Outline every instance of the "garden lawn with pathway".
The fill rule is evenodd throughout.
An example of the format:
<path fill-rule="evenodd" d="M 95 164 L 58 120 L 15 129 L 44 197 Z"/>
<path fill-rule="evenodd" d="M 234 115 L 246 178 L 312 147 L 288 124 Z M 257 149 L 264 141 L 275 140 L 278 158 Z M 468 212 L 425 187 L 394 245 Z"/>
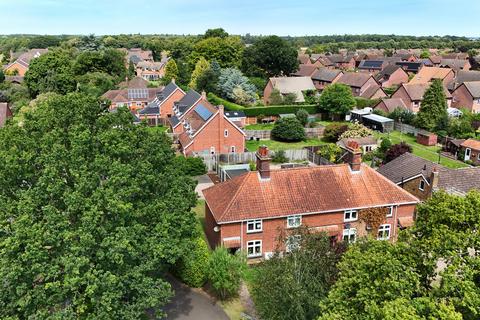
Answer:
<path fill-rule="evenodd" d="M 295 149 L 302 149 L 308 146 L 317 146 L 326 144 L 328 143 L 318 139 L 308 139 L 298 142 L 284 142 L 272 140 L 261 140 L 257 141 L 255 140 L 251 141 L 251 140 L 246 141 L 246 147 L 250 152 L 254 152 L 258 150 L 259 146 L 265 145 L 272 151 L 288 150 Z"/>
<path fill-rule="evenodd" d="M 381 138 L 384 137 L 389 137 L 393 144 L 397 144 L 403 141 L 412 147 L 412 153 L 420 157 L 433 162 L 438 162 L 439 156 L 439 152 L 442 148 L 438 146 L 425 146 L 420 144 L 416 142 L 416 138 L 412 135 L 404 134 L 398 131 L 393 131 L 389 133 L 377 133 L 377 137 Z M 469 167 L 466 163 L 448 158 L 441 156 L 440 164 L 446 167 L 456 169 L 456 168 Z"/>

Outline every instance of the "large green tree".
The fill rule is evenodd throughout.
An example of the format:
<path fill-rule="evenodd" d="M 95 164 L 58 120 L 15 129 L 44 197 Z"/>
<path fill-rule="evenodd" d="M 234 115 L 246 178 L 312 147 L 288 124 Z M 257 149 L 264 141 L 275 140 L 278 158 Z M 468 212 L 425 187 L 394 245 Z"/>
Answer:
<path fill-rule="evenodd" d="M 297 51 L 291 44 L 277 36 L 269 36 L 258 40 L 251 46 L 245 49 L 243 56 L 241 69 L 249 76 L 271 77 L 275 76 L 288 75 L 293 72 L 297 71 L 298 67 L 297 55 Z"/>
<path fill-rule="evenodd" d="M 174 79 L 177 79 L 179 74 L 179 70 L 176 63 L 174 59 L 170 59 L 167 63 L 165 69 L 165 73 L 162 79 L 163 84 L 167 84 L 171 82 L 173 78 Z"/>
<path fill-rule="evenodd" d="M 34 97 L 41 93 L 52 92 L 63 94 L 75 91 L 76 87 L 75 75 L 73 69 L 73 55 L 71 51 L 60 49 L 52 50 L 31 61 L 29 68 L 25 76 L 25 82 L 33 98 Z"/>
<path fill-rule="evenodd" d="M 201 56 L 210 61 L 214 59 L 219 63 L 222 68 L 235 67 L 239 67 L 244 47 L 243 43 L 239 37 L 231 36 L 226 37 L 211 37 L 198 41 L 195 45 L 189 57 L 189 63 L 192 69 Z"/>
<path fill-rule="evenodd" d="M 330 288 L 337 278 L 338 270 L 336 266 L 344 250 L 343 243 L 333 244 L 327 234 L 312 233 L 302 229 L 288 234 L 284 234 L 279 240 L 279 249 L 283 249 L 284 244 L 292 247 L 290 254 L 282 256 L 281 251 L 277 251 L 272 258 L 261 263 L 254 271 L 254 281 L 252 281 L 252 293 L 256 307 L 262 319 L 279 320 L 287 319 L 304 320 L 313 319 L 318 315 L 319 309 L 318 301 L 326 296 Z"/>
<path fill-rule="evenodd" d="M 191 78 L 189 85 L 189 87 L 193 89 L 198 90 L 198 88 L 197 83 L 199 78 L 202 77 L 205 72 L 210 68 L 210 65 L 206 59 L 202 57 L 200 57 L 195 66 L 195 68 L 192 73 Z"/>
<path fill-rule="evenodd" d="M 351 110 L 356 106 L 356 102 L 351 92 L 351 88 L 344 84 L 335 83 L 326 87 L 323 91 L 319 99 L 319 105 L 320 109 L 328 112 L 332 114 L 345 114 Z"/>
<path fill-rule="evenodd" d="M 142 319 L 148 310 L 154 310 L 158 314 L 172 293 L 169 284 L 161 278 L 163 270 L 173 264 L 191 248 L 191 240 L 196 231 L 194 214 L 190 211 L 196 200 L 193 181 L 175 167 L 174 154 L 167 136 L 132 124 L 132 116 L 126 108 L 110 114 L 95 98 L 79 94 L 70 94 L 65 96 L 53 95 L 39 103 L 35 109 L 26 114 L 22 126 L 8 125 L 0 131 L 0 249 L 0 276 L 2 283 L 0 294 L 0 319 Z"/>
<path fill-rule="evenodd" d="M 446 129 L 446 124 L 448 124 L 448 114 L 447 109 L 448 107 L 446 99 L 445 91 L 442 81 L 438 79 L 434 79 L 424 94 L 423 99 L 416 117 L 416 125 L 429 131 L 438 130 L 442 130 Z"/>
<path fill-rule="evenodd" d="M 103 72 L 108 74 L 118 80 L 123 80 L 127 74 L 125 62 L 125 54 L 119 50 L 113 49 L 108 49 L 100 51 L 86 51 L 81 53 L 77 56 L 73 65 L 73 70 L 76 75 L 83 75 L 90 72 Z"/>

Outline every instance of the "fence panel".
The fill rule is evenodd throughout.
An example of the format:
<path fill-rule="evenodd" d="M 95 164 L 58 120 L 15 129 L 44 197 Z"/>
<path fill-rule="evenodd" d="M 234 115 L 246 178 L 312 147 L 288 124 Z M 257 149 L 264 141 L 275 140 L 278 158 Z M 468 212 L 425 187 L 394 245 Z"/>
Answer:
<path fill-rule="evenodd" d="M 421 129 L 404 123 L 396 122 L 394 124 L 394 129 L 403 133 L 412 134 L 416 137 L 418 133 Z"/>

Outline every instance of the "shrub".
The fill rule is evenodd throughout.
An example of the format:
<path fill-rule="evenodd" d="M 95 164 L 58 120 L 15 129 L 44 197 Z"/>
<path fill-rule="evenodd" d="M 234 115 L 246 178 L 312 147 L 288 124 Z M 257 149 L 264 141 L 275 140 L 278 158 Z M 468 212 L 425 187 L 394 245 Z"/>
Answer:
<path fill-rule="evenodd" d="M 5 80 L 5 75 L 3 71 L 4 70 L 0 70 L 0 83 L 3 83 Z"/>
<path fill-rule="evenodd" d="M 296 114 L 296 117 L 302 125 L 303 126 L 305 127 L 308 121 L 308 116 L 309 116 L 308 112 L 304 109 L 299 109 Z"/>
<path fill-rule="evenodd" d="M 196 176 L 205 174 L 207 171 L 206 167 L 202 159 L 203 158 L 195 157 L 186 157 L 180 156 L 177 158 L 178 164 L 182 169 L 185 174 L 192 176 Z"/>
<path fill-rule="evenodd" d="M 340 136 L 349 129 L 348 125 L 340 123 L 332 123 L 328 125 L 327 125 L 324 131 L 324 139 L 329 142 L 336 142 L 338 141 Z"/>
<path fill-rule="evenodd" d="M 294 117 L 290 117 L 288 118 L 282 118 L 276 121 L 275 125 L 271 132 L 271 135 L 274 140 L 291 142 L 304 140 L 306 137 L 304 129 L 301 123 Z"/>
<path fill-rule="evenodd" d="M 297 99 L 297 95 L 294 93 L 289 93 L 283 97 L 283 104 L 287 105 L 291 105 L 295 103 Z"/>
<path fill-rule="evenodd" d="M 348 130 L 341 134 L 340 139 L 349 138 L 358 138 L 371 136 L 375 133 L 372 130 L 366 127 L 362 124 L 357 122 L 353 122 L 350 126 Z"/>
<path fill-rule="evenodd" d="M 386 137 L 381 140 L 381 141 L 379 149 L 380 152 L 385 153 L 392 145 L 392 144 L 391 140 L 387 137 Z"/>
<path fill-rule="evenodd" d="M 372 107 L 378 104 L 379 100 L 377 99 L 367 99 L 359 97 L 354 97 L 356 104 L 356 108 L 358 109 L 362 109 L 368 107 Z"/>
<path fill-rule="evenodd" d="M 416 115 L 408 110 L 406 110 L 399 108 L 397 108 L 387 116 L 390 118 L 395 120 L 399 122 L 401 120 L 402 123 L 413 125 L 415 121 Z"/>
<path fill-rule="evenodd" d="M 219 97 L 212 93 L 208 93 L 207 97 L 208 101 L 215 105 L 222 105 L 224 106 L 226 110 L 235 111 L 237 111 L 245 109 L 246 108 L 242 106 L 226 100 Z"/>
<path fill-rule="evenodd" d="M 342 151 L 340 147 L 333 143 L 331 143 L 320 146 L 318 151 L 317 152 L 318 156 L 319 155 L 330 162 L 336 162 L 337 158 L 341 155 Z"/>
<path fill-rule="evenodd" d="M 401 144 L 396 144 L 391 146 L 387 151 L 385 154 L 385 163 L 387 163 L 407 152 L 412 152 L 412 147 L 404 142 L 399 143 Z"/>
<path fill-rule="evenodd" d="M 273 157 L 272 158 L 272 162 L 277 163 L 285 163 L 289 161 L 289 160 L 286 156 L 285 151 L 281 150 L 275 152 Z"/>
<path fill-rule="evenodd" d="M 210 260 L 208 266 L 208 279 L 214 291 L 219 298 L 223 300 L 237 295 L 246 266 L 246 260 L 240 251 L 233 255 L 228 252 L 226 248 L 222 247 L 217 247 L 210 256 Z"/>
<path fill-rule="evenodd" d="M 183 257 L 176 265 L 174 272 L 183 282 L 189 286 L 194 287 L 200 287 L 204 285 L 207 280 L 207 270 L 205 266 L 209 264 L 210 251 L 203 237 L 199 237 L 193 244 L 193 248 L 189 251 Z"/>
<path fill-rule="evenodd" d="M 249 77 L 249 81 L 256 87 L 258 96 L 259 95 L 262 95 L 263 93 L 264 88 L 266 87 L 267 81 L 266 79 L 258 77 Z"/>

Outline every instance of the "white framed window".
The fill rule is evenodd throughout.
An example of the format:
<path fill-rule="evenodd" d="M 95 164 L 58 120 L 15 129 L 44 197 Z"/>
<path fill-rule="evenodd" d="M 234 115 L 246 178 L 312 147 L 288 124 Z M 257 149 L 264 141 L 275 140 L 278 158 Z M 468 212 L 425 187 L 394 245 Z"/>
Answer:
<path fill-rule="evenodd" d="M 247 233 L 263 232 L 262 231 L 262 226 L 263 228 L 262 220 L 260 219 L 256 220 L 251 220 L 247 221 Z"/>
<path fill-rule="evenodd" d="M 235 146 L 231 146 L 230 151 L 231 153 L 235 153 L 236 151 L 236 147 Z"/>
<path fill-rule="evenodd" d="M 287 219 L 287 228 L 295 228 L 300 226 L 301 224 L 301 216 L 299 215 L 295 215 L 293 216 L 288 216 Z"/>
<path fill-rule="evenodd" d="M 215 154 L 215 147 L 213 146 L 210 147 L 210 152 L 211 154 Z"/>
<path fill-rule="evenodd" d="M 419 184 L 419 190 L 424 191 L 425 189 L 425 181 L 423 180 L 421 180 Z"/>
<path fill-rule="evenodd" d="M 387 215 L 385 216 L 389 217 L 392 217 L 393 215 L 393 206 L 389 206 L 388 208 L 387 206 Z"/>
<path fill-rule="evenodd" d="M 291 252 L 296 250 L 300 248 L 301 240 L 301 236 L 299 235 L 291 235 L 293 236 L 289 236 L 286 241 L 286 252 Z"/>
<path fill-rule="evenodd" d="M 250 258 L 261 257 L 262 255 L 262 241 L 260 240 L 255 240 L 253 241 L 248 241 L 247 244 L 247 257 Z"/>
<path fill-rule="evenodd" d="M 228 137 L 229 134 L 228 129 L 225 129 L 224 132 L 224 137 Z"/>
<path fill-rule="evenodd" d="M 354 243 L 356 241 L 356 237 L 357 231 L 355 228 L 351 228 L 347 229 L 344 229 L 343 232 L 343 238 L 342 238 L 344 242 L 350 243 Z"/>
<path fill-rule="evenodd" d="M 379 227 L 377 239 L 380 240 L 386 240 L 390 239 L 391 229 L 391 225 L 389 224 L 384 224 Z"/>
<path fill-rule="evenodd" d="M 344 215 L 344 222 L 356 221 L 358 218 L 358 211 L 356 210 L 345 210 Z"/>

